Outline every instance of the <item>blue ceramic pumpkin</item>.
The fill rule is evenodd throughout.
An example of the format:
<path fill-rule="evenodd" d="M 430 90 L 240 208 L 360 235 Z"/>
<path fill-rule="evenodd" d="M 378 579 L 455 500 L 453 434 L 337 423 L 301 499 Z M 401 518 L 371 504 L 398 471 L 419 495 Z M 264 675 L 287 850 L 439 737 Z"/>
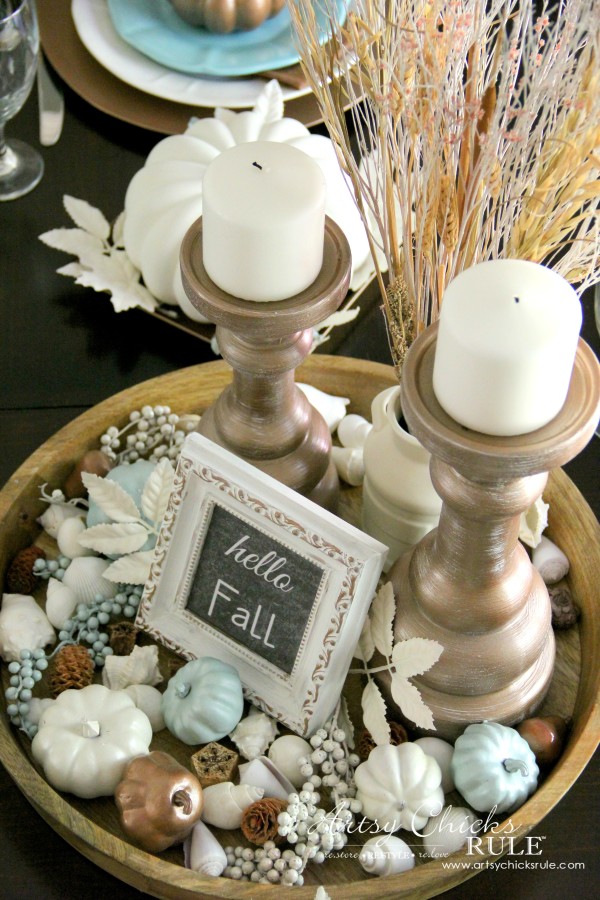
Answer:
<path fill-rule="evenodd" d="M 533 753 L 527 743 L 515 729 L 493 722 L 470 724 L 456 741 L 451 766 L 456 788 L 471 807 L 479 811 L 486 812 L 493 811 L 498 812 L 513 811 L 522 805 L 536 789 L 539 770 Z"/>
<path fill-rule="evenodd" d="M 201 744 L 220 739 L 235 728 L 243 713 L 243 693 L 239 676 L 235 668 L 213 657 L 203 657 L 187 663 L 170 679 L 162 699 L 162 712 L 167 728 L 179 739 L 189 745 Z"/>

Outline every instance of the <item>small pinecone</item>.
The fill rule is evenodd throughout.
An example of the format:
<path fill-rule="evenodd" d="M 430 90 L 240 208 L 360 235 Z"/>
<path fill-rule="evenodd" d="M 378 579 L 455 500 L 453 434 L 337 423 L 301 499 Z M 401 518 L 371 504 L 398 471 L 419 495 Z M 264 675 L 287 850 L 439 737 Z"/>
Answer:
<path fill-rule="evenodd" d="M 275 798 L 264 798 L 254 802 L 244 810 L 240 827 L 245 838 L 254 844 L 261 845 L 270 840 L 280 844 L 286 839 L 278 833 L 278 815 L 287 809 L 288 801 Z"/>
<path fill-rule="evenodd" d="M 369 731 L 365 728 L 357 744 L 357 752 L 362 759 L 366 760 L 376 745 Z M 390 731 L 390 745 L 396 746 L 408 741 L 408 735 L 404 727 L 400 723 L 393 721 L 389 721 Z"/>
<path fill-rule="evenodd" d="M 33 592 L 39 581 L 38 576 L 33 573 L 33 566 L 36 560 L 40 558 L 46 559 L 46 553 L 40 548 L 34 545 L 32 545 L 20 551 L 13 559 L 6 574 L 6 589 L 8 593 L 13 593 L 29 595 Z"/>
<path fill-rule="evenodd" d="M 132 652 L 135 646 L 138 630 L 132 622 L 124 620 L 108 626 L 109 638 L 109 644 L 116 656 L 127 656 Z"/>
<path fill-rule="evenodd" d="M 92 680 L 94 669 L 94 665 L 86 647 L 76 644 L 69 644 L 60 649 L 54 660 L 53 666 L 48 678 L 48 687 L 51 695 L 55 698 L 64 691 L 70 689 L 78 689 L 88 686 Z"/>

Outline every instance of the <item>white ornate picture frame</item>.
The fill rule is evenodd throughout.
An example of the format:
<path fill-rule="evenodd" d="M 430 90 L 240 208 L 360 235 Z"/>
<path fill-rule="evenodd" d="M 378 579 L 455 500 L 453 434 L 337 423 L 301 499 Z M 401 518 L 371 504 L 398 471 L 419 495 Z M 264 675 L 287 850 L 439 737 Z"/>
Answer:
<path fill-rule="evenodd" d="M 309 735 L 326 720 L 338 700 L 387 552 L 388 548 L 197 433 L 186 438 L 136 623 L 157 640 L 187 659 L 213 655 L 237 668 L 247 699 L 300 735 Z"/>

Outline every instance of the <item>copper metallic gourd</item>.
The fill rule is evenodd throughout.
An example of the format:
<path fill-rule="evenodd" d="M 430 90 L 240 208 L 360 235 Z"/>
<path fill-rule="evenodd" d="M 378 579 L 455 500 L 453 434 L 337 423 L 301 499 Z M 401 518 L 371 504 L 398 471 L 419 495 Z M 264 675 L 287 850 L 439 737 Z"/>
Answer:
<path fill-rule="evenodd" d="M 255 29 L 268 19 L 280 12 L 284 5 L 285 0 L 171 0 L 172 5 L 179 16 L 192 26 L 203 28 L 216 33 L 225 34 L 235 31 L 247 31 Z"/>

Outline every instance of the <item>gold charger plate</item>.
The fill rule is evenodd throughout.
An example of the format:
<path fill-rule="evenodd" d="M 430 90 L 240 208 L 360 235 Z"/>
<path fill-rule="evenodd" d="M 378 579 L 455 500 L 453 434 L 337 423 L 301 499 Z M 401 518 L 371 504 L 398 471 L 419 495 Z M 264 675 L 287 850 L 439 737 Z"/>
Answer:
<path fill-rule="evenodd" d="M 123 82 L 101 66 L 88 52 L 79 39 L 71 15 L 71 0 L 47 0 L 38 4 L 38 18 L 43 49 L 52 66 L 70 88 L 94 107 L 125 122 L 163 134 L 183 133 L 192 115 L 201 118 L 214 115 L 214 108 L 184 105 L 150 95 Z M 286 102 L 286 115 L 297 119 L 309 128 L 320 123 L 322 119 L 314 94 L 310 93 Z"/>
<path fill-rule="evenodd" d="M 571 559 L 571 589 L 582 611 L 579 627 L 557 634 L 557 665 L 545 709 L 573 717 L 573 728 L 563 756 L 530 800 L 497 829 L 490 857 L 497 859 L 507 847 L 501 846 L 503 832 L 518 841 L 534 828 L 577 779 L 594 752 L 600 730 L 599 694 L 600 672 L 595 662 L 600 652 L 600 615 L 594 601 L 600 561 L 600 526 L 579 491 L 561 469 L 552 473 L 545 496 L 550 505 L 550 534 Z M 86 801 L 54 791 L 32 762 L 27 741 L 9 725 L 4 708 L 0 716 L 0 760 L 34 808 L 69 844 L 106 871 L 137 888 L 159 898 L 223 897 L 256 900 L 280 897 L 280 886 L 243 883 L 222 878 L 206 879 L 183 867 L 181 848 L 173 848 L 158 858 L 134 847 L 122 838 L 113 798 Z M 59 486 L 83 451 L 97 445 L 100 434 L 113 423 L 125 420 L 129 412 L 143 404 L 168 403 L 176 412 L 201 412 L 217 397 L 230 379 L 230 369 L 220 361 L 187 368 L 143 383 L 110 398 L 73 421 L 40 447 L 16 472 L 0 493 L 0 577 L 17 551 L 39 536 L 36 518 L 44 509 L 38 498 L 41 483 Z M 419 861 L 414 869 L 401 875 L 369 879 L 355 859 L 332 858 L 308 872 L 304 888 L 293 888 L 294 899 L 313 900 L 316 884 L 335 885 L 335 900 L 422 898 L 436 896 L 478 873 L 472 861 L 481 864 L 485 856 L 469 857 L 461 851 L 450 858 L 466 867 L 448 870 L 441 860 Z M 298 379 L 334 394 L 351 397 L 350 411 L 369 416 L 371 399 L 380 391 L 396 383 L 392 367 L 366 361 L 321 355 L 310 357 L 298 371 Z M 154 737 L 153 748 L 167 750 L 188 765 L 189 750 L 163 731 Z M 356 523 L 359 516 L 360 488 L 345 488 L 342 493 L 342 516 Z M 350 699 L 358 700 L 358 686 L 348 680 Z M 6 684 L 6 665 L 1 672 Z"/>

